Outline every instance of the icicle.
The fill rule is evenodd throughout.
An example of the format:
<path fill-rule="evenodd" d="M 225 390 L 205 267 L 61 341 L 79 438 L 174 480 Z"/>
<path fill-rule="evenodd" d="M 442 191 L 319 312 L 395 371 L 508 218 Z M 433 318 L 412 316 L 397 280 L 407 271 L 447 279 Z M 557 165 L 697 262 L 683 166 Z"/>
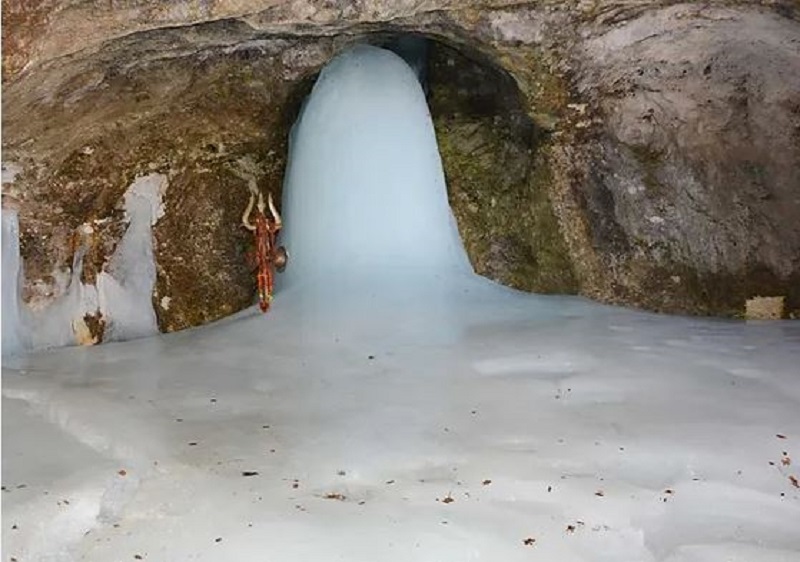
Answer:
<path fill-rule="evenodd" d="M 160 174 L 151 174 L 137 179 L 129 188 L 125 195 L 125 209 L 130 222 L 127 230 L 110 260 L 107 270 L 98 275 L 97 286 L 100 309 L 106 321 L 105 341 L 136 338 L 158 333 L 157 322 L 152 303 L 152 295 L 156 277 L 156 270 L 152 244 L 152 227 L 163 213 L 161 199 L 166 188 L 166 177 Z"/>
<path fill-rule="evenodd" d="M 2 214 L 2 353 L 4 357 L 18 354 L 24 350 L 26 346 L 25 332 L 21 308 L 20 281 L 22 272 L 19 242 L 19 228 L 17 212 L 3 209 Z"/>
<path fill-rule="evenodd" d="M 342 279 L 384 278 L 403 284 L 420 273 L 424 275 L 471 271 L 447 199 L 445 180 L 433 126 L 422 88 L 414 71 L 396 54 L 363 44 L 337 57 L 322 72 L 293 130 L 284 195 L 285 224 L 283 241 L 292 255 L 292 264 L 287 268 L 285 285 L 317 281 L 323 284 Z"/>

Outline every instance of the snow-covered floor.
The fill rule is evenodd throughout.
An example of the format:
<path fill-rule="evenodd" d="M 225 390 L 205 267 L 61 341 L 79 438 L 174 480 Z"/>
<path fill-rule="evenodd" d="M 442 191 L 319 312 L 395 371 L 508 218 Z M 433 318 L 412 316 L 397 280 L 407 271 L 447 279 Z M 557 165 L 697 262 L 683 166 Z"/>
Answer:
<path fill-rule="evenodd" d="M 796 321 L 761 324 L 666 317 L 601 306 L 579 299 L 524 295 L 473 277 L 426 283 L 425 291 L 406 295 L 400 286 L 378 293 L 366 287 L 332 303 L 331 292 L 283 291 L 267 316 L 250 311 L 213 326 L 178 334 L 91 348 L 62 349 L 9 362 L 3 370 L 3 560 L 119 560 L 433 561 L 496 560 L 623 561 L 797 561 L 800 557 L 800 491 L 790 478 L 800 476 L 800 325 Z"/>

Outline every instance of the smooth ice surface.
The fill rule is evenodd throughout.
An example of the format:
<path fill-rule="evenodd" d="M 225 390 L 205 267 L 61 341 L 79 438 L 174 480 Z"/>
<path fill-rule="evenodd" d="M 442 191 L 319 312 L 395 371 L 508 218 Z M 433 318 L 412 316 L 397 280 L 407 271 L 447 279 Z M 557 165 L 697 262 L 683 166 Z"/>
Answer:
<path fill-rule="evenodd" d="M 125 209 L 129 222 L 127 230 L 114 254 L 106 271 L 97 276 L 99 304 L 107 323 L 106 340 L 124 340 L 158 333 L 156 318 L 152 303 L 152 295 L 156 277 L 156 269 L 153 250 L 152 228 L 163 213 L 162 196 L 166 186 L 166 177 L 160 174 L 151 174 L 136 179 L 125 193 Z"/>
<path fill-rule="evenodd" d="M 423 284 L 409 283 L 402 268 L 372 270 L 370 275 L 315 277 L 320 283 L 288 283 L 266 315 L 251 310 L 204 329 L 89 348 L 68 348 L 3 362 L 3 559 L 65 561 L 173 560 L 407 562 L 519 561 L 600 562 L 794 562 L 800 558 L 800 490 L 791 478 L 800 478 L 800 323 L 752 323 L 667 317 L 602 306 L 581 299 L 526 295 L 497 286 L 468 273 L 434 269 Z M 372 75 L 364 75 L 362 90 L 369 90 Z"/>
<path fill-rule="evenodd" d="M 523 295 L 466 277 L 438 287 L 447 297 L 436 301 L 399 294 L 393 302 L 369 292 L 340 306 L 316 308 L 303 292 L 285 291 L 267 316 L 252 311 L 205 329 L 91 348 L 64 348 L 3 367 L 3 559 L 42 560 L 46 554 L 63 553 L 62 560 L 120 561 L 139 555 L 151 560 L 458 561 L 468 560 L 649 562 L 792 561 L 800 560 L 800 491 L 789 478 L 800 478 L 800 326 L 795 322 L 756 324 L 665 317 L 604 307 L 576 299 Z M 19 421 L 21 406 L 43 422 Z"/>
<path fill-rule="evenodd" d="M 3 209 L 2 214 L 2 332 L 2 355 L 5 356 L 21 352 L 24 347 L 24 331 L 20 308 L 20 290 L 19 281 L 21 273 L 21 263 L 19 247 L 19 229 L 17 212 Z"/>
<path fill-rule="evenodd" d="M 332 276 L 360 277 L 397 269 L 434 273 L 470 270 L 448 203 L 443 170 L 425 97 L 415 72 L 395 53 L 363 45 L 334 59 L 322 72 L 294 128 L 284 192 L 284 216 L 286 223 L 282 238 L 290 253 L 291 265 L 286 272 L 286 284 L 325 280 Z"/>

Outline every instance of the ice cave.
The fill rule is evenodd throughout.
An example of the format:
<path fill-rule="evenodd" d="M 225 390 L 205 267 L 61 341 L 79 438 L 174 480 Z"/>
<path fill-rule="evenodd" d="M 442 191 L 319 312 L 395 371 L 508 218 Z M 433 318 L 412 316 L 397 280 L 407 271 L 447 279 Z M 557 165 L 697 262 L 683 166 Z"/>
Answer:
<path fill-rule="evenodd" d="M 206 325 L 180 330 L 164 329 L 173 297 L 165 296 L 165 242 L 154 230 L 174 206 L 196 204 L 168 196 L 182 177 L 155 164 L 123 177 L 114 212 L 125 224 L 102 271 L 87 275 L 105 221 L 85 222 L 75 230 L 71 268 L 53 305 L 37 305 L 25 280 L 25 248 L 35 242 L 20 233 L 22 194 L 7 206 L 5 197 L 16 178 L 4 169 L 2 251 L 2 558 L 19 561 L 221 560 L 374 561 L 557 560 L 565 562 L 791 562 L 800 559 L 800 375 L 800 325 L 795 319 L 749 320 L 665 314 L 597 302 L 586 296 L 530 293 L 477 274 L 472 252 L 488 234 L 467 232 L 455 216 L 445 142 L 432 115 L 431 41 L 415 35 L 378 40 L 351 41 L 311 74 L 292 110 L 283 185 L 270 187 L 279 197 L 283 226 L 278 239 L 290 254 L 267 314 L 253 305 Z M 503 225 L 493 212 L 507 203 L 488 198 L 469 207 L 470 224 Z M 514 116 L 528 141 L 552 133 L 540 117 Z M 253 162 L 229 157 L 241 186 L 253 178 Z M 204 214 L 205 223 L 228 220 L 231 233 L 241 231 L 240 216 Z M 226 147 L 221 139 L 206 145 L 200 157 L 210 162 Z M 103 312 L 104 342 L 99 344 L 91 323 L 96 310 Z M 219 179 L 221 197 L 244 197 Z M 458 124 L 480 149 L 475 125 Z M 488 272 L 502 252 L 486 247 Z M 475 88 L 506 87 L 505 75 Z M 529 32 L 506 22 L 515 42 Z M 519 172 L 527 180 L 543 172 L 534 165 Z M 560 254 L 569 246 L 555 244 L 540 256 Z M 442 66 L 457 65 L 448 53 Z"/>

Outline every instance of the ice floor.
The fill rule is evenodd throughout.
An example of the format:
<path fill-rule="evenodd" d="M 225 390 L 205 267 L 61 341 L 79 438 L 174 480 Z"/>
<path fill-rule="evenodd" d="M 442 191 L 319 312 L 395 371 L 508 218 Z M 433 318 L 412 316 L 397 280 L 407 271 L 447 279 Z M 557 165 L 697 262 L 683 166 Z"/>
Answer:
<path fill-rule="evenodd" d="M 762 324 L 663 317 L 597 305 L 578 299 L 523 295 L 473 277 L 428 283 L 424 293 L 360 291 L 358 296 L 332 303 L 323 296 L 284 290 L 267 316 L 250 311 L 218 325 L 173 335 L 97 347 L 61 349 L 7 364 L 3 371 L 3 560 L 116 560 L 441 561 L 796 561 L 800 559 L 800 491 L 790 478 L 800 476 L 800 324 L 793 322 Z"/>

